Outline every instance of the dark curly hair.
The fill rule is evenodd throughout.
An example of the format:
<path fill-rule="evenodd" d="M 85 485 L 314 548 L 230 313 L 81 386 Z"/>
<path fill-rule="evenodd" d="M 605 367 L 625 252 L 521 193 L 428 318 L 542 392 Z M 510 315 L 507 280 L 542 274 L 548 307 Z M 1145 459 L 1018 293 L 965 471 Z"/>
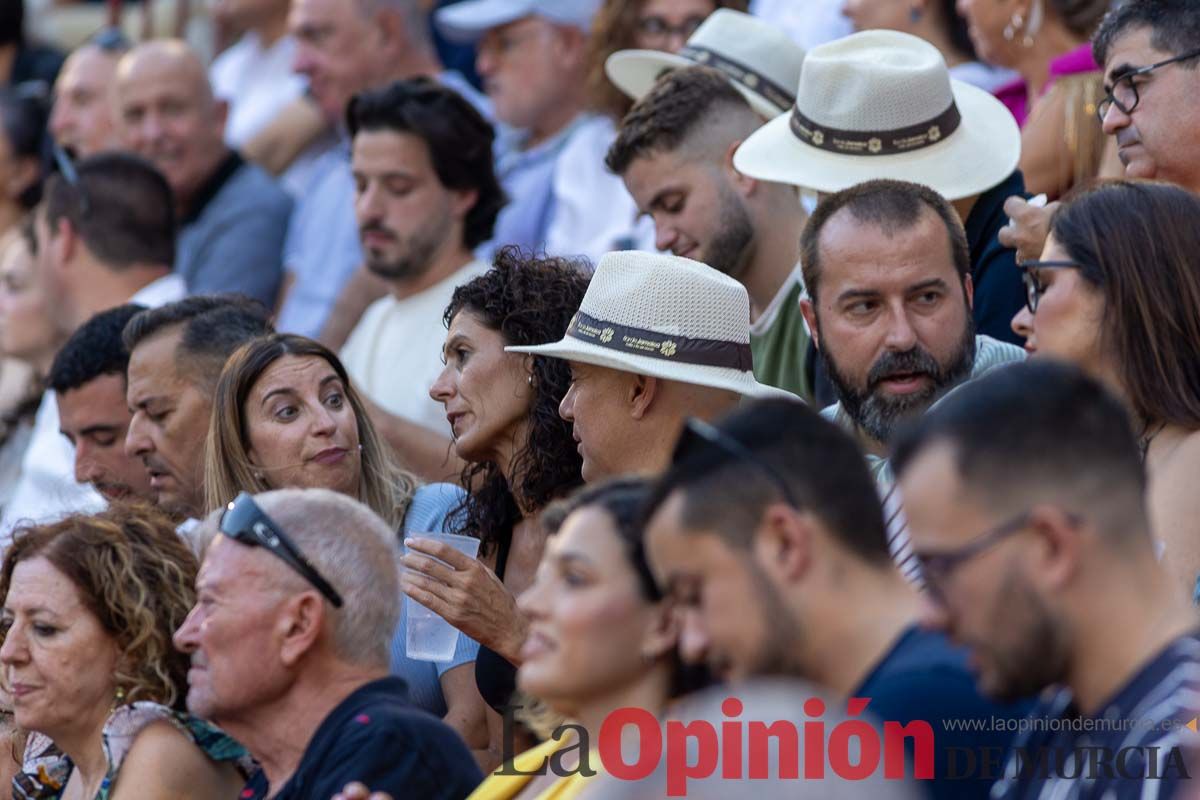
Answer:
<path fill-rule="evenodd" d="M 6 603 L 17 563 L 43 557 L 74 584 L 85 606 L 117 644 L 125 658 L 113 678 L 128 702 L 148 700 L 183 711 L 190 657 L 174 648 L 171 638 L 195 603 L 194 583 L 198 569 L 197 560 L 169 518 L 152 506 L 117 504 L 96 515 L 75 514 L 53 524 L 27 526 L 17 530 L 0 571 L 0 604 Z M 7 627 L 0 629 L 0 643 L 7 634 Z"/>
<path fill-rule="evenodd" d="M 515 454 L 511 472 L 517 485 L 510 487 L 496 462 L 468 463 L 461 476 L 462 486 L 474 487 L 456 512 L 462 515 L 464 532 L 480 537 L 483 554 L 491 553 L 522 518 L 521 508 L 538 510 L 582 484 L 581 461 L 569 424 L 559 416 L 558 408 L 571 383 L 567 361 L 533 355 L 532 368 L 533 404 L 529 411 L 530 427 L 527 443 Z M 582 301 L 589 279 L 584 263 L 561 258 L 538 257 L 507 246 L 497 253 L 491 270 L 456 289 L 443 317 L 446 328 L 460 311 L 469 311 L 485 326 L 500 333 L 508 346 L 539 345 L 561 339 Z"/>

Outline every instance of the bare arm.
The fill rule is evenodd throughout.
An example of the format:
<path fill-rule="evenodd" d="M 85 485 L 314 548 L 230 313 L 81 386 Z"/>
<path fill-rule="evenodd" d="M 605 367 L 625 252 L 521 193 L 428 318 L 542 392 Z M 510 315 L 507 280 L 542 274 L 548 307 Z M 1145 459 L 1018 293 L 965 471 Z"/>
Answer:
<path fill-rule="evenodd" d="M 301 96 L 284 107 L 275 118 L 241 148 L 242 155 L 272 174 L 278 175 L 288 168 L 299 155 L 329 129 L 329 124 L 313 100 L 305 96 Z"/>
<path fill-rule="evenodd" d="M 1185 597 L 1192 601 L 1200 571 L 1200 493 L 1196 492 L 1195 476 L 1200 473 L 1200 431 L 1186 435 L 1173 453 L 1165 454 L 1165 463 L 1159 464 L 1153 448 L 1147 460 L 1150 474 L 1148 501 L 1152 530 L 1157 540 L 1163 543 L 1162 563 Z"/>
<path fill-rule="evenodd" d="M 468 662 L 441 674 L 440 681 L 447 708 L 443 721 L 460 734 L 473 753 L 482 771 L 487 772 L 494 767 L 490 753 L 486 716 L 487 706 L 480 695 L 475 681 L 474 662 Z"/>
<path fill-rule="evenodd" d="M 340 350 L 366 310 L 375 301 L 388 293 L 388 283 L 360 265 L 342 289 L 318 338 L 324 344 L 332 350 Z"/>
<path fill-rule="evenodd" d="M 155 722 L 139 733 L 122 765 L 112 795 L 112 800 L 216 800 L 237 798 L 245 784 L 232 763 L 218 763 L 211 760 L 181 732 L 167 722 Z"/>

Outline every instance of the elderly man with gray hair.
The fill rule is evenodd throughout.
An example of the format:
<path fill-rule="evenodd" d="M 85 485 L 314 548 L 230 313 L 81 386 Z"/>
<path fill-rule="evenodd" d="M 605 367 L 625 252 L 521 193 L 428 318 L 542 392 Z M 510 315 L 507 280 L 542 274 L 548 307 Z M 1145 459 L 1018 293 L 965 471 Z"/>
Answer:
<path fill-rule="evenodd" d="M 341 494 L 321 489 L 288 489 L 251 496 L 244 493 L 205 525 L 217 527 L 197 577 L 197 603 L 175 636 L 175 645 L 192 656 L 187 703 L 192 713 L 215 722 L 244 744 L 263 769 L 240 796 L 251 800 L 329 798 L 354 778 L 397 796 L 454 799 L 467 797 L 482 777 L 466 745 L 444 723 L 410 705 L 403 680 L 389 676 L 389 645 L 400 614 L 400 594 L 390 528 L 365 506 Z"/>

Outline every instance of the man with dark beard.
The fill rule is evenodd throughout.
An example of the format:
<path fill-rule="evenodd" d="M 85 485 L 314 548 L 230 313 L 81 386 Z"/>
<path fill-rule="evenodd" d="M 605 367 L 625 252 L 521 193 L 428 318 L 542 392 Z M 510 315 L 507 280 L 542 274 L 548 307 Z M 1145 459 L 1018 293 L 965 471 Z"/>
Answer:
<path fill-rule="evenodd" d="M 1146 504 L 1147 479 L 1133 426 L 1121 402 L 1094 379 L 1066 364 L 1035 361 L 1002 368 L 953 392 L 898 440 L 893 458 L 912 531 L 912 542 L 929 588 L 924 621 L 969 648 L 981 691 L 997 699 L 1043 692 L 1023 736 L 1013 743 L 1027 765 L 1046 755 L 1055 768 L 1022 772 L 1015 757 L 1007 766 L 1017 777 L 998 783 L 993 798 L 1060 798 L 1193 797 L 1182 784 L 1196 766 L 1186 760 L 1196 745 L 1195 718 L 1200 709 L 1200 638 L 1196 617 L 1157 561 Z"/>
<path fill-rule="evenodd" d="M 1026 708 L 1002 706 L 981 697 L 967 668 L 965 652 L 952 647 L 943 634 L 919 628 L 921 595 L 895 571 L 888 552 L 882 509 L 873 480 L 850 436 L 805 406 L 786 400 L 763 400 L 743 406 L 714 426 L 691 419 L 677 445 L 672 463 L 651 496 L 645 534 L 648 559 L 657 582 L 673 598 L 679 611 L 681 654 L 688 662 L 705 662 L 721 676 L 736 683 L 729 694 L 738 696 L 736 682 L 756 675 L 789 675 L 818 683 L 842 697 L 870 701 L 861 716 L 906 725 L 920 719 L 932 727 L 933 775 L 919 782 L 930 798 L 984 798 L 990 789 L 986 764 L 998 761 L 1015 728 L 992 723 L 993 716 L 1013 724 Z"/>
<path fill-rule="evenodd" d="M 451 475 L 455 466 L 448 462 L 450 433 L 442 407 L 427 394 L 442 368 L 443 314 L 454 289 L 487 269 L 473 258 L 472 249 L 489 238 L 504 197 L 494 172 L 492 156 L 493 129 L 473 106 L 454 91 L 426 78 L 415 78 L 361 94 L 350 102 L 346 120 L 353 138 L 352 165 L 356 191 L 356 214 L 368 269 L 390 282 L 390 294 L 371 304 L 351 334 L 341 355 L 347 370 L 362 392 L 380 407 L 373 416 L 406 465 L 431 480 Z"/>
<path fill-rule="evenodd" d="M 732 157 L 739 144 L 765 122 L 744 96 L 752 90 L 734 84 L 728 76 L 709 67 L 686 67 L 663 76 L 625 118 L 605 161 L 611 171 L 621 176 L 641 211 L 654 219 L 657 248 L 704 263 L 743 283 L 751 300 L 751 344 L 757 380 L 811 400 L 811 390 L 805 365 L 809 336 L 798 308 L 803 286 L 800 277 L 798 236 L 806 217 L 794 188 L 747 178 L 732 168 Z"/>
<path fill-rule="evenodd" d="M 802 311 L 825 362 L 840 402 L 821 412 L 854 434 L 866 455 L 883 497 L 890 550 L 906 577 L 919 580 L 885 452 L 896 423 L 923 413 L 944 391 L 997 365 L 1025 357 L 1021 348 L 974 333 L 969 251 L 962 225 L 950 204 L 930 188 L 910 183 L 882 180 L 864 183 L 826 197 L 815 210 L 801 237 L 802 264 L 809 297 L 801 302 Z"/>

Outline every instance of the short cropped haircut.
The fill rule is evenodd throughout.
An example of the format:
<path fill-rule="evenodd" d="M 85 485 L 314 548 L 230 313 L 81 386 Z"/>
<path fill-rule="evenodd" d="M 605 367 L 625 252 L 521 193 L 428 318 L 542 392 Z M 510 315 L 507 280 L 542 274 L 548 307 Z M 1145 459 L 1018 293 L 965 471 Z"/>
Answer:
<path fill-rule="evenodd" d="M 1053 504 L 1088 518 L 1113 539 L 1150 542 L 1145 502 L 1146 476 L 1137 442 L 1125 407 L 1100 382 L 1067 363 L 1037 360 L 1002 366 L 955 389 L 896 438 L 891 463 L 898 476 L 903 476 L 919 454 L 940 443 L 951 446 L 958 476 L 968 496 L 997 517 L 1021 513 L 1039 503 Z"/>
<path fill-rule="evenodd" d="M 882 566 L 891 563 L 880 497 L 862 453 L 848 434 L 800 402 L 781 399 L 765 399 L 746 404 L 722 420 L 716 428 L 742 446 L 781 478 L 801 512 L 807 512 L 819 519 L 842 548 L 868 564 Z M 732 546 L 749 548 L 766 506 L 786 500 L 765 469 L 715 444 L 694 440 L 676 452 L 672 464 L 657 483 L 644 510 L 648 518 L 677 490 L 683 497 L 683 524 L 691 530 L 716 532 Z"/>
<path fill-rule="evenodd" d="M 104 375 L 125 375 L 128 366 L 129 352 L 124 343 L 123 331 L 131 319 L 147 307 L 136 304 L 126 304 L 96 314 L 75 331 L 55 356 L 47 378 L 47 387 L 60 394 L 77 389 Z"/>
<path fill-rule="evenodd" d="M 364 505 L 346 495 L 326 489 L 283 489 L 255 495 L 256 502 L 287 534 L 317 570 L 343 598 L 343 605 L 331 611 L 333 649 L 347 663 L 387 669 L 390 663 L 390 648 L 401 610 L 399 580 L 395 558 L 396 534 L 383 520 Z M 279 574 L 301 591 L 313 588 L 280 559 Z"/>
<path fill-rule="evenodd" d="M 961 280 L 965 281 L 970 272 L 970 251 L 962 223 L 951 204 L 933 189 L 919 184 L 887 179 L 864 182 L 825 197 L 811 215 L 801 234 L 801 257 L 803 277 L 810 296 L 816 303 L 822 267 L 820 256 L 820 237 L 826 224 L 845 208 L 858 223 L 878 227 L 890 238 L 915 227 L 929 211 L 935 213 L 946 229 L 950 255 Z"/>
<path fill-rule="evenodd" d="M 493 156 L 494 128 L 474 107 L 458 93 L 430 79 L 422 77 L 395 82 L 381 89 L 363 92 L 352 99 L 347 107 L 347 125 L 353 137 L 361 131 L 391 131 L 416 136 L 426 144 L 435 173 L 444 187 L 451 190 L 473 190 L 478 193 L 475 203 L 464 219 L 463 246 L 471 250 L 492 237 L 497 216 L 507 200 L 495 172 Z"/>
<path fill-rule="evenodd" d="M 1149 28 L 1151 45 L 1157 50 L 1177 56 L 1200 49 L 1200 4 L 1192 0 L 1127 0 L 1105 16 L 1093 38 L 1093 54 L 1097 63 L 1103 66 L 1116 41 L 1128 33 L 1141 28 Z M 1179 63 L 1185 68 L 1195 69 L 1200 63 L 1200 57 Z"/>
<path fill-rule="evenodd" d="M 269 311 L 259 303 L 241 295 L 226 294 L 188 297 L 180 301 L 144 311 L 133 317 L 124 329 L 123 338 L 127 350 L 131 355 L 140 343 L 170 327 L 184 326 L 175 356 L 180 371 L 191 376 L 197 385 L 210 391 L 214 389 L 226 360 L 239 347 L 250 340 L 273 332 Z"/>
<path fill-rule="evenodd" d="M 674 152 L 695 135 L 709 127 L 719 115 L 729 113 L 730 109 L 754 113 L 748 103 L 725 75 L 712 68 L 696 66 L 674 70 L 661 77 L 648 94 L 634 106 L 621 122 L 617 137 L 606 155 L 606 165 L 614 174 L 622 175 L 635 160 L 653 153 Z"/>
<path fill-rule="evenodd" d="M 74 184 L 61 175 L 53 175 L 46 181 L 44 212 L 52 237 L 60 219 L 67 219 L 92 253 L 110 269 L 117 270 L 137 265 L 172 265 L 175 257 L 176 229 L 174 201 L 170 187 L 160 172 L 147 161 L 128 153 L 100 153 L 82 160 L 75 165 L 79 183 Z"/>

